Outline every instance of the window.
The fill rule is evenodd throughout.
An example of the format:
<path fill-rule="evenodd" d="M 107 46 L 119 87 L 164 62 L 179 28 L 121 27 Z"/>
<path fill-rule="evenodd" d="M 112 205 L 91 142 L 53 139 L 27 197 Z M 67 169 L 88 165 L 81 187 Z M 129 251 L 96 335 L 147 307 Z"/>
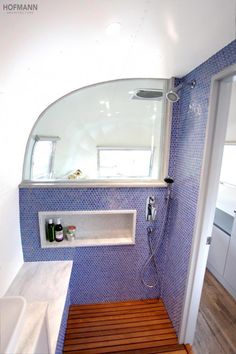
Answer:
<path fill-rule="evenodd" d="M 55 154 L 56 143 L 59 138 L 57 137 L 38 136 L 35 137 L 35 141 L 32 153 L 31 170 L 31 180 L 37 180 L 52 179 L 53 177 L 54 158 Z"/>
<path fill-rule="evenodd" d="M 220 182 L 223 183 L 234 185 L 236 186 L 236 168 L 234 168 L 234 161 L 236 161 L 236 142 L 235 144 L 229 143 L 224 146 L 224 149 L 222 163 L 220 179 Z"/>
<path fill-rule="evenodd" d="M 168 172 L 170 128 L 171 124 L 169 117 L 170 113 L 169 106 L 166 100 L 166 92 L 169 84 L 168 80 L 160 79 L 121 79 L 97 84 L 79 89 L 69 93 L 56 101 L 43 111 L 33 129 L 28 140 L 24 163 L 23 181 L 27 183 L 33 182 L 74 183 L 84 185 L 88 183 L 94 186 L 108 185 L 121 186 L 139 186 L 159 184 L 164 184 L 163 179 Z"/>
<path fill-rule="evenodd" d="M 116 178 L 143 178 L 151 176 L 152 164 L 152 157 L 153 155 L 151 149 L 145 148 L 113 148 L 97 147 L 98 155 L 98 173 L 99 177 Z"/>

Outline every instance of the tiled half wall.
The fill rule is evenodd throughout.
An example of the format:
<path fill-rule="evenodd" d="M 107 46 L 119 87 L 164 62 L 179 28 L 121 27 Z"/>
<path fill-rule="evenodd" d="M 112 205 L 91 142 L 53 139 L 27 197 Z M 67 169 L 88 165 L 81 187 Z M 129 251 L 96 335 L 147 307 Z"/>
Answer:
<path fill-rule="evenodd" d="M 139 273 L 149 253 L 146 227 L 152 225 L 145 220 L 146 198 L 150 195 L 155 195 L 157 200 L 158 208 L 157 222 L 153 225 L 158 238 L 165 210 L 165 188 L 158 189 L 148 188 L 67 188 L 20 188 L 20 208 L 22 243 L 25 262 L 27 261 L 74 260 L 70 286 L 72 303 L 90 303 L 108 301 L 120 301 L 129 299 L 152 298 L 160 296 L 158 286 L 152 289 L 143 287 Z M 115 246 L 83 247 L 78 248 L 42 249 L 40 243 L 38 216 L 38 211 L 62 210 L 109 210 L 112 209 L 137 209 L 136 240 L 135 245 Z M 146 274 L 146 278 L 149 282 L 155 281 L 155 274 L 152 264 Z"/>

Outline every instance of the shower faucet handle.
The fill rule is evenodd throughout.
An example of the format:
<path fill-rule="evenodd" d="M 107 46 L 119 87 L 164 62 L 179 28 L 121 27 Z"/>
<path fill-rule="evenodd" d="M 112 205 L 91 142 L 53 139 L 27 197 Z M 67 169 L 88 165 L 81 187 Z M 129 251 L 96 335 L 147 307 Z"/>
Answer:
<path fill-rule="evenodd" d="M 146 221 L 155 221 L 156 217 L 157 209 L 155 205 L 156 203 L 155 197 L 154 196 L 150 196 L 147 198 L 146 205 Z"/>
<path fill-rule="evenodd" d="M 157 212 L 157 208 L 156 207 L 152 207 L 152 221 L 155 221 Z"/>

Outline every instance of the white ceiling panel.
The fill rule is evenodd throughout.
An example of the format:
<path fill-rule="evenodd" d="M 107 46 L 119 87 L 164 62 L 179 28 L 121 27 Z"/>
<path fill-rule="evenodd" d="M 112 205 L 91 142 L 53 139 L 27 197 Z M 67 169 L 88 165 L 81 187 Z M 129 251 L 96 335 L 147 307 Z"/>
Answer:
<path fill-rule="evenodd" d="M 38 4 L 38 10 L 31 15 L 15 14 L 8 14 L 1 9 L 0 18 L 1 77 L 3 80 L 16 75 L 27 83 L 27 77 L 33 78 L 36 84 L 41 80 L 66 83 L 73 76 L 75 88 L 89 84 L 118 78 L 139 77 L 155 77 L 168 78 L 174 76 L 181 77 L 203 62 L 220 49 L 235 39 L 235 0 L 81 0 L 39 0 L 34 2 Z M 108 35 L 106 30 L 108 25 L 115 22 L 120 23 L 120 33 L 115 35 Z"/>

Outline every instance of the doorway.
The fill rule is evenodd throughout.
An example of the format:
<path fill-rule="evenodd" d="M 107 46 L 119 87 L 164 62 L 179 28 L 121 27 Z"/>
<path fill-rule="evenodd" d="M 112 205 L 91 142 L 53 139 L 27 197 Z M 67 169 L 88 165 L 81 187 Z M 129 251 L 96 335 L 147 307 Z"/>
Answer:
<path fill-rule="evenodd" d="M 209 249 L 209 241 L 212 233 L 212 229 L 215 213 L 222 161 L 229 116 L 232 92 L 232 88 L 235 84 L 236 70 L 236 64 L 213 76 L 211 86 L 211 93 L 209 105 L 209 114 L 202 171 L 201 176 L 199 197 L 195 225 L 192 248 L 188 277 L 179 340 L 182 343 L 193 343 L 197 320 L 199 307 L 203 285 Z M 232 248 L 236 250 L 236 241 Z"/>
<path fill-rule="evenodd" d="M 236 301 L 213 274 L 207 269 L 206 271 L 201 299 L 195 335 L 193 345 L 193 350 L 194 354 L 227 354 L 236 352 L 236 339 L 235 335 L 236 331 L 236 325 L 235 321 L 236 317 Z"/>

